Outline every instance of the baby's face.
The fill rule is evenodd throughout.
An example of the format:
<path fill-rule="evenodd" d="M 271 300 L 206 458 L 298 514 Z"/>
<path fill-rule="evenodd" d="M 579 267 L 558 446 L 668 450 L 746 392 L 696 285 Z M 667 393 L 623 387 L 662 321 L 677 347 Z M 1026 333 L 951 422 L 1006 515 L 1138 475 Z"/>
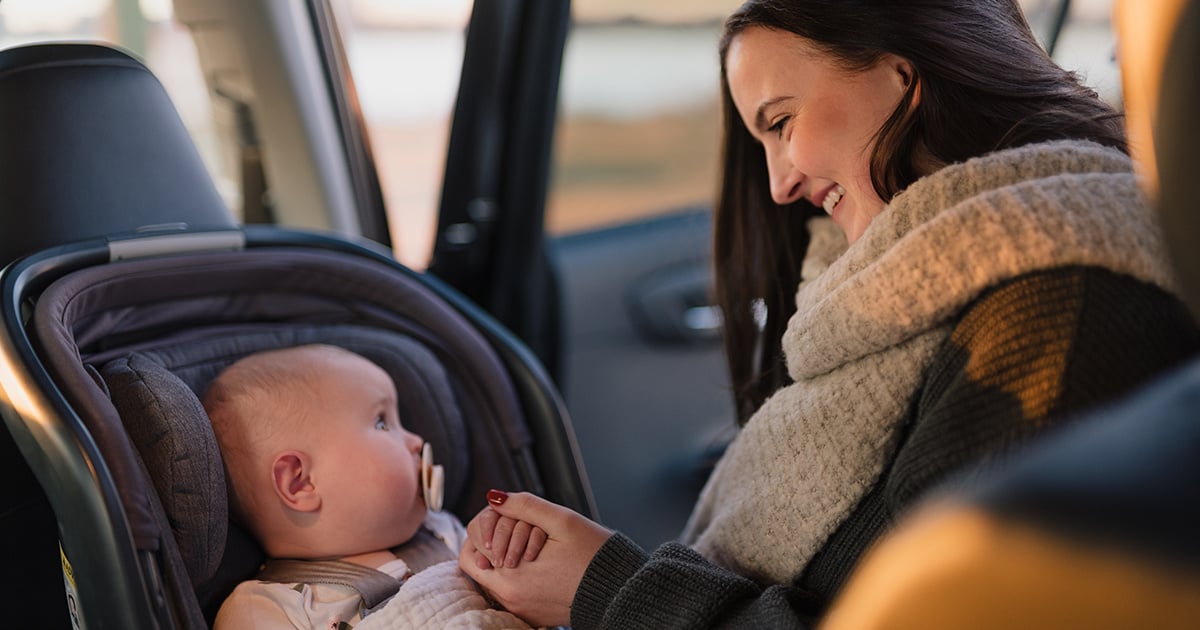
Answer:
<path fill-rule="evenodd" d="M 367 360 L 353 355 L 337 358 L 328 365 L 325 378 L 312 389 L 301 394 L 311 405 L 310 421 L 317 437 L 311 450 L 316 484 L 321 493 L 323 514 L 335 520 L 344 520 L 347 536 L 364 551 L 388 548 L 409 540 L 423 522 L 426 512 L 420 488 L 421 437 L 404 429 L 398 416 L 395 387 L 386 372 Z"/>

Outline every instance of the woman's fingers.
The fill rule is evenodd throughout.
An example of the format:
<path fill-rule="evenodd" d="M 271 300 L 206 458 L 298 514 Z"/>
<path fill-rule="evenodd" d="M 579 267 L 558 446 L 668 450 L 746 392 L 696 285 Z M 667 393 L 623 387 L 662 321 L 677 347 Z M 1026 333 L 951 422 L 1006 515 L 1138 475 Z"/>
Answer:
<path fill-rule="evenodd" d="M 552 539 L 567 526 L 573 516 L 578 516 L 571 510 L 553 503 L 527 492 L 507 493 L 493 489 L 488 494 L 489 508 L 504 516 L 542 528 Z"/>

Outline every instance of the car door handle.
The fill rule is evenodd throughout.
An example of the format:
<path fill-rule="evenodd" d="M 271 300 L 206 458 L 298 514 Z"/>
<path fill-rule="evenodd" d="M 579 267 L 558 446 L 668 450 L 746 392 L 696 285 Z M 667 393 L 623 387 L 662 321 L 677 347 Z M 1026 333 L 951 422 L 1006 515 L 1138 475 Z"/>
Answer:
<path fill-rule="evenodd" d="M 711 273 L 706 261 L 695 261 L 652 272 L 634 282 L 630 289 L 629 305 L 635 328 L 649 339 L 664 343 L 708 344 L 719 341 L 722 321 L 721 310 L 711 300 Z"/>

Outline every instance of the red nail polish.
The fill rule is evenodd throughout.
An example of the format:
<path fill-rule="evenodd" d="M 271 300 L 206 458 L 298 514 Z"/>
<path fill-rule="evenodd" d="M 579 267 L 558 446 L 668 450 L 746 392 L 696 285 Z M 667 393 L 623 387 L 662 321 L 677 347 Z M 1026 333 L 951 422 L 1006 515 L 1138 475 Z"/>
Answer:
<path fill-rule="evenodd" d="M 500 490 L 492 489 L 487 492 L 486 498 L 488 502 L 494 505 L 502 505 L 508 497 L 507 493 Z"/>

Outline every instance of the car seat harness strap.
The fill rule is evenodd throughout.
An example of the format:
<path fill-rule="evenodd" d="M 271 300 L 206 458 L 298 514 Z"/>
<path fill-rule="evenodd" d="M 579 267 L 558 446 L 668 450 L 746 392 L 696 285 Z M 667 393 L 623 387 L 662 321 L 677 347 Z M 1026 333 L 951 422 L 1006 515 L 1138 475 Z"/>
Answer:
<path fill-rule="evenodd" d="M 404 561 L 408 570 L 399 578 L 369 567 L 340 560 L 309 560 L 286 558 L 268 559 L 255 577 L 259 580 L 278 583 L 331 584 L 345 586 L 357 591 L 362 600 L 364 611 L 370 611 L 390 599 L 413 574 L 436 564 L 455 560 L 457 555 L 444 539 L 426 526 L 422 526 L 410 540 L 390 550 L 393 554 Z"/>
<path fill-rule="evenodd" d="M 264 581 L 284 583 L 321 583 L 347 586 L 358 592 L 366 609 L 371 609 L 391 598 L 399 590 L 404 580 L 365 566 L 338 560 L 321 560 L 317 561 L 293 559 L 269 559 L 255 578 Z M 411 572 L 403 578 L 410 576 Z"/>

